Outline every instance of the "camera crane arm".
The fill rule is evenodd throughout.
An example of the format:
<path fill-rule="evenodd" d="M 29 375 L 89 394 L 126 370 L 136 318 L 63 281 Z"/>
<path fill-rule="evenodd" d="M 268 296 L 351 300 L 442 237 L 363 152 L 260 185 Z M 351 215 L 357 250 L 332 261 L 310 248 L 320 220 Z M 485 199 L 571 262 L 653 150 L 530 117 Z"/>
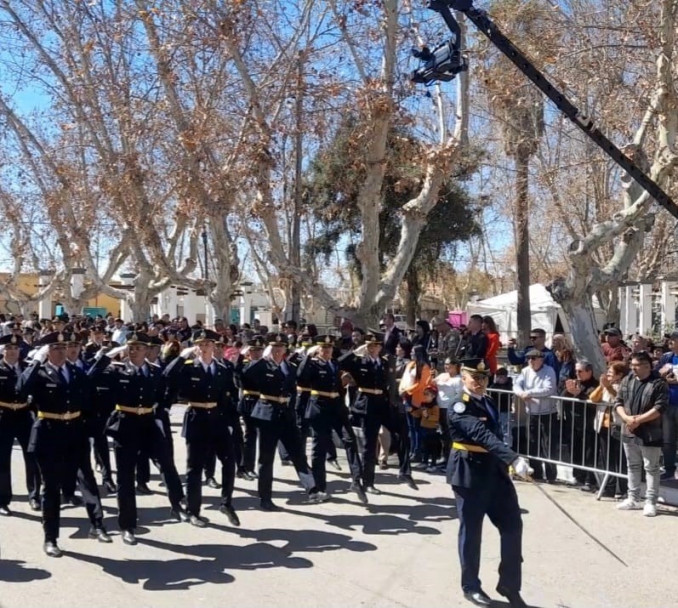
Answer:
<path fill-rule="evenodd" d="M 647 175 L 609 139 L 594 125 L 592 119 L 584 114 L 532 64 L 519 48 L 508 39 L 488 16 L 486 12 L 473 6 L 473 0 L 429 0 L 428 7 L 441 15 L 455 37 L 456 45 L 455 49 L 460 57 L 459 38 L 459 26 L 451 10 L 463 12 L 474 24 L 501 52 L 555 104 L 558 109 L 640 185 L 651 196 L 674 217 L 678 219 L 678 207 L 656 182 Z M 434 65 L 435 57 L 431 56 L 423 76 L 424 70 L 417 70 L 412 77 L 415 82 L 431 82 L 437 80 L 451 80 L 459 72 L 468 68 L 466 62 L 462 59 L 456 64 Z"/>

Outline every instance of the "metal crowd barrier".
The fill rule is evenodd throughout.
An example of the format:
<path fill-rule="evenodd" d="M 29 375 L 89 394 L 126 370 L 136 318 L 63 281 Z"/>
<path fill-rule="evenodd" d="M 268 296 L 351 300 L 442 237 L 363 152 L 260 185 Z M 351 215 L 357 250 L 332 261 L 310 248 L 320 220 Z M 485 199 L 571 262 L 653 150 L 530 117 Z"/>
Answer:
<path fill-rule="evenodd" d="M 596 483 L 599 487 L 596 498 L 600 500 L 609 484 L 614 493 L 625 493 L 627 473 L 626 460 L 621 439 L 621 423 L 617 422 L 613 404 L 585 401 L 575 398 L 556 396 L 537 398 L 542 402 L 548 398 L 553 406 L 551 413 L 530 413 L 530 405 L 519 398 L 511 391 L 493 388 L 488 390 L 498 408 L 504 434 L 504 441 L 522 456 L 526 457 L 535 471 L 535 478 L 551 478 L 558 475 L 557 467 L 571 467 L 574 478 L 582 483 Z M 615 492 L 613 484 L 621 489 Z"/>

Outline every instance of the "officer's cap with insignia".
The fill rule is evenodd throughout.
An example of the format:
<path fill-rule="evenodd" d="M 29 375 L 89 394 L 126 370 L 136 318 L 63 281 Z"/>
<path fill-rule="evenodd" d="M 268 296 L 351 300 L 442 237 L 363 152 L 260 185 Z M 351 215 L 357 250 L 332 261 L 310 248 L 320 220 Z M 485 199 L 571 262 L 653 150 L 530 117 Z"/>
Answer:
<path fill-rule="evenodd" d="M 47 334 L 40 339 L 36 345 L 37 346 L 49 345 L 52 346 L 65 346 L 67 341 L 67 336 L 62 332 L 52 332 Z"/>
<path fill-rule="evenodd" d="M 129 345 L 137 345 L 148 346 L 150 343 L 150 338 L 146 334 L 139 332 L 135 332 L 127 337 L 126 344 Z"/>
<path fill-rule="evenodd" d="M 309 347 L 313 345 L 314 341 L 313 337 L 309 334 L 305 332 L 301 334 L 300 339 L 300 345 L 303 347 Z"/>
<path fill-rule="evenodd" d="M 196 344 L 207 341 L 218 342 L 221 338 L 220 334 L 212 330 L 200 328 L 195 330 L 192 337 L 192 343 Z"/>
<path fill-rule="evenodd" d="M 333 347 L 335 343 L 335 336 L 329 335 L 320 335 L 315 337 L 315 344 L 321 346 Z"/>
<path fill-rule="evenodd" d="M 370 345 L 380 345 L 384 342 L 383 341 L 377 334 L 373 333 L 367 333 L 365 336 L 365 344 Z"/>
<path fill-rule="evenodd" d="M 288 339 L 286 335 L 281 333 L 275 333 L 267 335 L 267 341 L 270 346 L 286 347 L 288 344 Z"/>
<path fill-rule="evenodd" d="M 149 346 L 163 346 L 164 344 L 163 340 L 156 336 L 149 336 L 148 338 L 148 342 Z"/>
<path fill-rule="evenodd" d="M 259 349 L 264 349 L 266 344 L 264 338 L 260 335 L 256 335 L 249 340 L 247 344 L 250 350 Z"/>
<path fill-rule="evenodd" d="M 462 361 L 461 372 L 466 372 L 475 376 L 489 377 L 490 370 L 485 364 L 482 359 L 466 359 Z"/>
<path fill-rule="evenodd" d="M 0 345 L 11 345 L 18 346 L 22 341 L 20 337 L 15 334 L 10 334 L 0 337 Z"/>

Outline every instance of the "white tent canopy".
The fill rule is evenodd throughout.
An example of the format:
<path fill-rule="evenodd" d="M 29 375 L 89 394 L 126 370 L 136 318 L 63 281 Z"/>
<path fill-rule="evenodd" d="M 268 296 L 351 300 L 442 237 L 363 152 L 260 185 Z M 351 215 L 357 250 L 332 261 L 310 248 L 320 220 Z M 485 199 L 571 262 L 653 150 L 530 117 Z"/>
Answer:
<path fill-rule="evenodd" d="M 469 315 L 474 314 L 487 315 L 493 318 L 499 330 L 502 342 L 506 343 L 508 338 L 517 337 L 518 328 L 517 319 L 517 291 L 510 292 L 468 304 L 467 309 Z M 531 328 L 543 328 L 549 338 L 555 333 L 562 333 L 569 334 L 569 325 L 560 305 L 556 303 L 543 284 L 534 284 L 529 287 L 531 315 Z M 594 310 L 599 327 L 604 323 L 605 315 L 594 299 Z"/>

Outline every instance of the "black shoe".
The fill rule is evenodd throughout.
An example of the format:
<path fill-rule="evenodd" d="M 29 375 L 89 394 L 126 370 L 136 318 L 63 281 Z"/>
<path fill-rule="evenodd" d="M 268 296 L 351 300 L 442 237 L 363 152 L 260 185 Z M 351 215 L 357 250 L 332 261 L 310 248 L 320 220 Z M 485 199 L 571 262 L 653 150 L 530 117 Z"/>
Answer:
<path fill-rule="evenodd" d="M 2 505 L 4 506 L 0 506 L 0 516 L 4 516 L 8 517 L 13 515 L 12 511 L 11 511 L 7 505 Z"/>
<path fill-rule="evenodd" d="M 258 479 L 258 474 L 254 471 L 246 471 L 246 474 L 249 476 L 250 480 L 254 480 Z"/>
<path fill-rule="evenodd" d="M 75 507 L 78 507 L 83 505 L 83 499 L 76 495 L 71 495 L 73 496 L 65 497 L 64 495 L 63 499 L 62 504 L 69 504 Z"/>
<path fill-rule="evenodd" d="M 293 464 L 291 460 L 281 460 L 282 467 L 283 466 L 293 466 Z"/>
<path fill-rule="evenodd" d="M 667 480 L 671 480 L 675 479 L 675 471 L 673 472 L 665 472 L 660 475 L 660 480 L 664 481 Z"/>
<path fill-rule="evenodd" d="M 214 477 L 211 477 L 206 480 L 206 485 L 211 488 L 216 489 L 220 489 L 221 485 L 218 483 Z"/>
<path fill-rule="evenodd" d="M 343 469 L 336 459 L 332 459 L 327 461 L 335 470 L 340 471 Z"/>
<path fill-rule="evenodd" d="M 370 494 L 377 495 L 381 495 L 381 491 L 375 487 L 373 486 L 367 486 L 365 489 L 366 492 Z"/>
<path fill-rule="evenodd" d="M 270 500 L 261 500 L 260 505 L 261 510 L 268 512 L 274 512 L 282 510 Z"/>
<path fill-rule="evenodd" d="M 398 475 L 397 479 L 402 483 L 406 484 L 407 486 L 413 490 L 417 490 L 419 489 L 417 485 L 413 479 L 411 475 Z"/>
<path fill-rule="evenodd" d="M 152 495 L 153 491 L 150 489 L 146 483 L 137 483 L 136 488 L 136 492 L 137 494 L 146 495 Z"/>
<path fill-rule="evenodd" d="M 105 529 L 102 527 L 92 527 L 89 531 L 89 538 L 96 539 L 100 542 L 105 543 L 111 543 L 112 539 Z"/>
<path fill-rule="evenodd" d="M 122 540 L 124 544 L 131 545 L 136 545 L 137 541 L 133 531 L 131 530 L 123 530 L 122 533 Z"/>
<path fill-rule="evenodd" d="M 40 503 L 37 499 L 33 498 L 29 500 L 29 505 L 31 510 L 34 511 L 41 511 L 41 507 Z"/>
<path fill-rule="evenodd" d="M 112 480 L 108 480 L 103 483 L 104 488 L 108 494 L 113 494 L 117 493 L 117 489 L 118 490 L 116 485 Z"/>
<path fill-rule="evenodd" d="M 464 598 L 475 605 L 484 607 L 491 606 L 492 602 L 491 598 L 482 590 L 475 591 L 464 591 Z"/>
<path fill-rule="evenodd" d="M 188 522 L 190 519 L 190 517 L 186 510 L 182 506 L 176 505 L 178 506 L 173 506 L 170 510 L 170 518 L 171 518 L 178 522 Z"/>
<path fill-rule="evenodd" d="M 47 556 L 56 558 L 60 557 L 64 554 L 55 542 L 51 542 L 49 541 L 44 543 L 43 549 Z"/>
<path fill-rule="evenodd" d="M 200 528 L 205 528 L 207 525 L 207 521 L 205 518 L 195 515 L 190 515 L 189 519 L 189 523 L 194 526 Z"/>
<path fill-rule="evenodd" d="M 244 470 L 240 470 L 236 472 L 236 477 L 240 479 L 250 480 L 250 477 L 248 472 Z"/>
<path fill-rule="evenodd" d="M 507 599 L 511 607 L 512 608 L 529 608 L 520 595 L 519 591 L 510 591 L 502 587 L 498 586 L 496 590 L 501 595 Z"/>
<path fill-rule="evenodd" d="M 350 487 L 351 491 L 355 492 L 359 499 L 362 504 L 368 504 L 368 498 L 362 485 L 358 482 L 353 482 Z"/>
<path fill-rule="evenodd" d="M 220 512 L 226 515 L 231 525 L 238 527 L 240 526 L 240 521 L 234 509 L 231 505 L 222 504 L 219 509 Z"/>

